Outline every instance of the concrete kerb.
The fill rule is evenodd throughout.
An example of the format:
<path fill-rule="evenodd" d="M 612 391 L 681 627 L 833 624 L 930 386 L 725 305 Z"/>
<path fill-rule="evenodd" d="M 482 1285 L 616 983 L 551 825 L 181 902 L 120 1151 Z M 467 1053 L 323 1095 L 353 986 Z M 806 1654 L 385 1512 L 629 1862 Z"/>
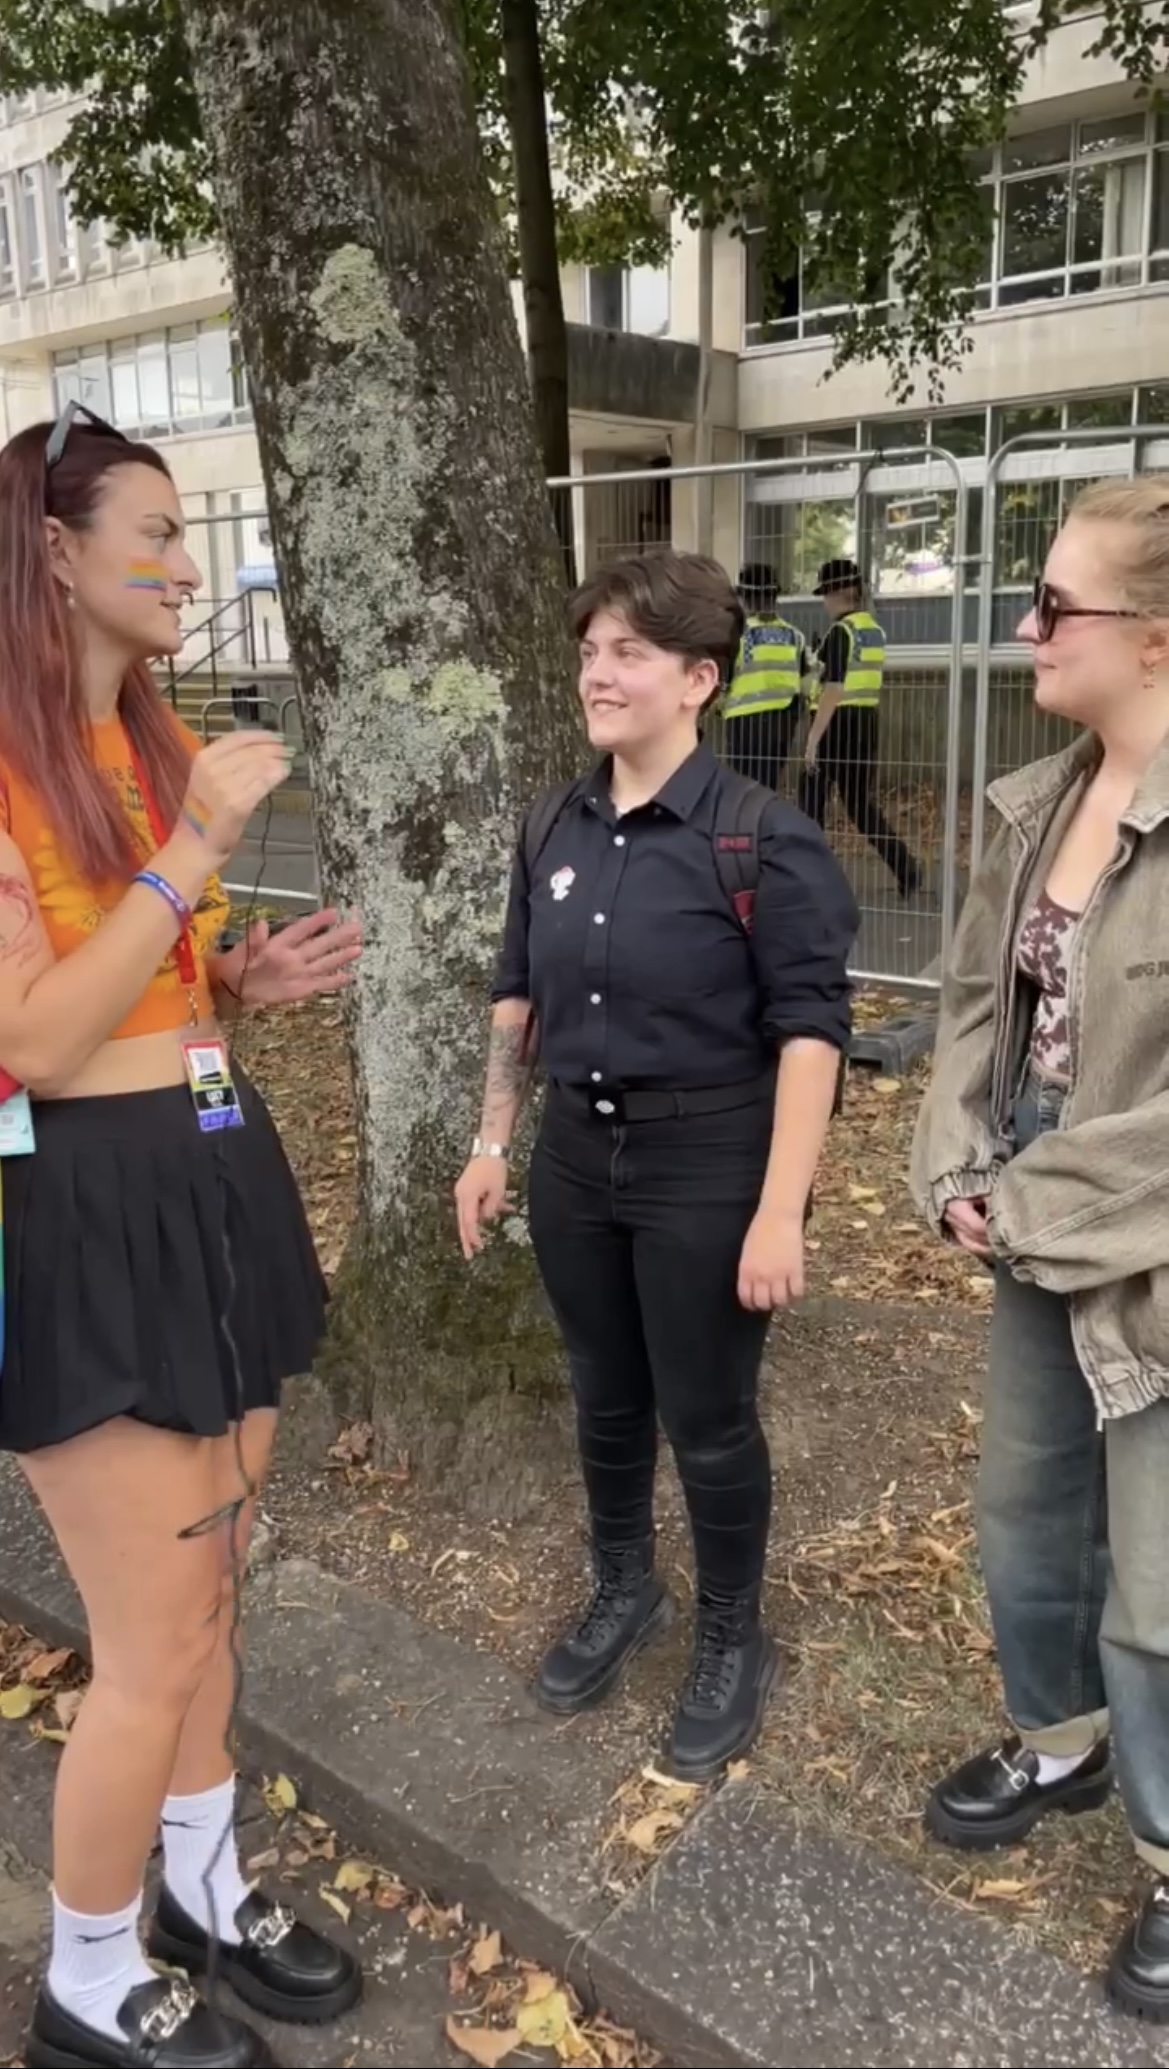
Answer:
<path fill-rule="evenodd" d="M 257 1576 L 249 1616 L 249 1671 L 240 1736 L 248 1768 L 292 1775 L 309 1803 L 361 1851 L 500 1930 L 520 1954 L 566 1971 L 581 1992 L 665 2047 L 669 2064 L 905 2069 L 943 2062 L 956 2069 L 1089 2063 L 1120 2069 L 1169 2065 L 1169 2042 L 1108 2014 L 1095 1984 L 994 1926 L 936 1900 L 922 1884 L 873 1854 L 800 1828 L 747 1783 L 729 1785 L 699 1812 L 669 1854 L 633 1893 L 616 1902 L 607 1887 L 602 1842 L 623 1772 L 576 1732 L 540 1717 L 517 1675 L 494 1660 L 418 1626 L 410 1618 L 302 1562 L 286 1562 Z M 85 1650 L 81 1609 L 17 1476 L 4 1474 L 0 1507 L 0 1611 L 52 1641 Z"/>

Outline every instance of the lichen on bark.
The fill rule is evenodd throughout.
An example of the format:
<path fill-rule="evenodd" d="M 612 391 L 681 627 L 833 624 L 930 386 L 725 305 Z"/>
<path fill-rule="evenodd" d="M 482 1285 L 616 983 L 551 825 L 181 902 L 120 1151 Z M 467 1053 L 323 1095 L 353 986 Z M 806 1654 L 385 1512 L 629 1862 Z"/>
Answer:
<path fill-rule="evenodd" d="M 536 1426 L 558 1386 L 556 1350 L 536 1292 L 529 1247 L 502 1234 L 483 1270 L 468 1274 L 456 1252 L 449 1195 L 468 1142 L 479 1092 L 486 985 L 520 813 L 535 793 L 580 762 L 558 556 L 533 436 L 523 361 L 487 187 L 452 0 L 324 0 L 290 10 L 282 0 L 184 0 L 231 267 L 311 762 L 324 876 L 330 896 L 361 910 L 367 951 L 347 1017 L 361 1135 L 362 1226 L 342 1274 L 328 1367 L 349 1406 L 376 1414 L 390 1446 L 408 1445 L 448 1471 L 494 1430 L 514 1452 L 514 1417 Z"/>

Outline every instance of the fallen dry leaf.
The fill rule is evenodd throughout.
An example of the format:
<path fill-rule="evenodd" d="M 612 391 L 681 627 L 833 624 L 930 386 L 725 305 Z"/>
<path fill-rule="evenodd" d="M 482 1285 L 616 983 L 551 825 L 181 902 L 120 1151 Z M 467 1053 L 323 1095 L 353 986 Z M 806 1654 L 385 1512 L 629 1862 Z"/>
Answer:
<path fill-rule="evenodd" d="M 448 2015 L 446 2022 L 446 2035 L 454 2047 L 482 2069 L 498 2069 L 523 2041 L 523 2036 L 518 2028 L 500 2029 L 461 2025 L 455 2017 Z"/>
<path fill-rule="evenodd" d="M 657 1852 L 667 1837 L 681 1830 L 685 1821 L 679 1811 L 662 1809 L 650 1812 L 637 1820 L 624 1835 L 627 1844 L 639 1852 L 651 1855 Z"/>
<path fill-rule="evenodd" d="M 561 2050 L 570 2035 L 572 2024 L 571 2009 L 567 1998 L 563 1991 L 554 1986 L 550 1992 L 521 2006 L 515 2016 L 517 2028 L 524 2043 L 535 2048 Z"/>
<path fill-rule="evenodd" d="M 84 1701 L 85 1689 L 67 1689 L 57 1694 L 54 1700 L 54 1706 L 58 1721 L 63 1731 L 67 1733 L 71 1730 Z"/>
<path fill-rule="evenodd" d="M 398 1554 L 404 1554 L 410 1550 L 410 1540 L 405 1534 L 399 1531 L 392 1534 L 388 1541 L 388 1548 L 391 1553 Z"/>
<path fill-rule="evenodd" d="M 272 1779 L 264 1789 L 265 1802 L 273 1815 L 279 1818 L 289 1814 L 297 1809 L 298 1801 L 298 1793 L 295 1785 L 287 1775 L 281 1774 Z"/>
<path fill-rule="evenodd" d="M 981 1901 L 1012 1901 L 1031 1894 L 1038 1885 L 1034 1882 L 1011 1878 L 976 1881 L 973 1891 L 974 1898 Z"/>
<path fill-rule="evenodd" d="M 341 1893 L 362 1896 L 368 1895 L 376 1879 L 377 1870 L 361 1860 L 349 1860 L 341 1864 L 334 1879 L 333 1887 Z"/>
<path fill-rule="evenodd" d="M 497 1969 L 503 1961 L 503 1951 L 501 1935 L 497 1932 L 490 1932 L 477 1942 L 469 1957 L 469 1966 L 472 1973 L 478 1977 L 487 1976 Z"/>
<path fill-rule="evenodd" d="M 70 1663 L 74 1656 L 70 1647 L 40 1654 L 24 1669 L 24 1680 L 34 1684 L 48 1681 Z"/>
<path fill-rule="evenodd" d="M 33 1688 L 26 1683 L 21 1683 L 0 1692 L 0 1717 L 7 1721 L 18 1721 L 28 1718 L 46 1699 L 45 1692 Z"/>
<path fill-rule="evenodd" d="M 329 1887 L 321 1885 L 320 1894 L 323 1900 L 346 1925 L 350 1922 L 352 1915 L 352 1908 L 346 1903 Z"/>

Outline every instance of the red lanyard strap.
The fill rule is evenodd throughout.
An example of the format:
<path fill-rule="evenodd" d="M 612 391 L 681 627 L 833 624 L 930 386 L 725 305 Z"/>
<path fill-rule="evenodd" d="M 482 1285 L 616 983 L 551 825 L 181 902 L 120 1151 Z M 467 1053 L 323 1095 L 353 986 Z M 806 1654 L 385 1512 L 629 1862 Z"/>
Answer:
<path fill-rule="evenodd" d="M 151 781 L 127 730 L 126 736 L 131 765 L 154 841 L 158 850 L 164 846 L 169 836 Z M 198 977 L 197 964 L 189 930 L 185 926 L 179 935 L 175 948 L 176 967 L 182 984 L 189 989 L 196 985 Z"/>

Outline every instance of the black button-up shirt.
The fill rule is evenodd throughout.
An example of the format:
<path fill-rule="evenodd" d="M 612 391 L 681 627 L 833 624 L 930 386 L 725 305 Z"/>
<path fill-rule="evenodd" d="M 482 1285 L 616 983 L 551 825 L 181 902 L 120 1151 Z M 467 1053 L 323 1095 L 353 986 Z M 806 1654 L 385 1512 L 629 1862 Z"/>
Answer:
<path fill-rule="evenodd" d="M 618 817 L 609 796 L 607 763 L 571 799 L 550 833 L 530 882 L 522 846 L 515 862 L 492 999 L 530 998 L 539 1022 L 541 1062 L 551 1079 L 578 1086 L 678 1089 L 736 1083 L 764 1071 L 786 1039 L 806 1036 L 845 1049 L 851 1032 L 846 964 L 860 921 L 851 888 L 818 827 L 778 797 L 761 819 L 753 935 L 748 937 L 730 905 L 715 863 L 713 834 L 734 830 L 720 804 L 727 776 L 708 748 L 700 746 L 649 804 Z"/>

